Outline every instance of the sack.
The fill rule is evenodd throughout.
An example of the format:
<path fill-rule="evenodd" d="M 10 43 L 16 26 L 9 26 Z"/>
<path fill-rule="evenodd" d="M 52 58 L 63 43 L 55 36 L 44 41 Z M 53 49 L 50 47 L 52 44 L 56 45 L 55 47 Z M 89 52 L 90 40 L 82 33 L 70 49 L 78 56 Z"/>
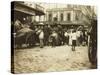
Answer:
<path fill-rule="evenodd" d="M 67 31 L 66 33 L 65 31 L 64 36 L 67 37 L 68 35 Z"/>

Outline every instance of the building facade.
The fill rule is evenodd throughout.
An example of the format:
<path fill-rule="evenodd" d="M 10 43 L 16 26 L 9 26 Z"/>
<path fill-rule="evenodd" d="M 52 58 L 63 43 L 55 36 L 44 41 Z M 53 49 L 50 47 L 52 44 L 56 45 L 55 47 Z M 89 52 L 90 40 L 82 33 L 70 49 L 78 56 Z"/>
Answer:
<path fill-rule="evenodd" d="M 40 18 L 40 16 L 45 15 L 44 10 L 44 8 L 39 5 L 38 5 L 34 3 L 26 2 L 20 1 L 22 2 L 18 1 L 14 1 L 11 3 L 12 9 L 11 7 L 12 15 L 11 13 L 12 17 L 12 20 L 15 21 L 15 20 L 19 20 L 23 23 L 28 23 L 29 21 L 29 23 L 33 21 L 34 21 L 34 17 L 39 16 L 39 20 Z"/>
<path fill-rule="evenodd" d="M 46 20 L 48 23 L 55 22 L 59 24 L 59 23 L 63 25 L 76 24 L 77 25 L 78 23 L 78 25 L 82 24 L 82 19 L 84 16 L 82 12 L 78 7 L 77 9 L 74 5 L 73 7 L 69 6 L 71 7 L 62 8 L 58 8 L 48 9 L 46 12 Z"/>

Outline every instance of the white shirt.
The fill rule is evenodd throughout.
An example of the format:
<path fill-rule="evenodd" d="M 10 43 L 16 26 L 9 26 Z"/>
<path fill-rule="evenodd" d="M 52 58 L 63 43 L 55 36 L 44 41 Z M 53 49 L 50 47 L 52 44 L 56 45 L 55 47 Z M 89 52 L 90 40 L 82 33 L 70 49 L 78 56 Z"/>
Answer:
<path fill-rule="evenodd" d="M 71 40 L 76 40 L 77 38 L 77 37 L 76 33 L 72 33 L 71 38 L 73 39 Z"/>
<path fill-rule="evenodd" d="M 39 35 L 39 39 L 44 39 L 44 32 L 42 30 Z"/>
<path fill-rule="evenodd" d="M 57 36 L 57 33 L 53 32 L 55 33 L 52 33 L 52 35 L 53 37 Z"/>
<path fill-rule="evenodd" d="M 81 31 L 77 31 L 77 36 L 80 37 L 81 33 Z"/>

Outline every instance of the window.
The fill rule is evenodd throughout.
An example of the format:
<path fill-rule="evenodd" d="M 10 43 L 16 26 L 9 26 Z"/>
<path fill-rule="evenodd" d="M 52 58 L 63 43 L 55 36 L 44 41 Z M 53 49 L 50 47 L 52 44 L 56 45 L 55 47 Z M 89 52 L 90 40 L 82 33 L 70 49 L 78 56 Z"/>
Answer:
<path fill-rule="evenodd" d="M 58 20 L 58 16 L 57 12 L 54 12 L 53 15 L 53 21 L 57 21 Z"/>
<path fill-rule="evenodd" d="M 76 12 L 75 19 L 76 20 L 78 20 L 78 14 Z"/>
<path fill-rule="evenodd" d="M 57 17 L 54 17 L 54 21 L 57 21 Z"/>
<path fill-rule="evenodd" d="M 61 13 L 60 17 L 61 15 L 61 21 L 63 21 L 63 13 Z"/>
<path fill-rule="evenodd" d="M 48 21 L 52 21 L 52 14 L 51 13 L 47 16 L 49 17 L 48 20 Z"/>
<path fill-rule="evenodd" d="M 71 14 L 69 12 L 67 15 L 67 20 L 70 21 L 71 21 Z"/>

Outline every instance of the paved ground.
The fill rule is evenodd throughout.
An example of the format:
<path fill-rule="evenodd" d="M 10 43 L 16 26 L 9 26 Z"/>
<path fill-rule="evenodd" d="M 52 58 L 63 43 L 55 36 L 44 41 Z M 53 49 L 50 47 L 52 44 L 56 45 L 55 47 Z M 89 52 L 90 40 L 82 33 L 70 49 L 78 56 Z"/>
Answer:
<path fill-rule="evenodd" d="M 90 69 L 90 65 L 91 66 L 88 59 L 87 51 L 87 47 L 85 46 L 76 47 L 76 51 L 72 51 L 71 48 L 71 46 L 68 46 L 64 45 L 66 46 L 50 47 L 51 46 L 42 48 L 37 47 L 28 49 L 21 49 L 15 50 L 14 63 L 15 67 L 14 71 L 15 69 L 15 73 L 19 73 L 40 72 L 56 71 L 60 71 L 75 70 L 81 70 Z"/>

